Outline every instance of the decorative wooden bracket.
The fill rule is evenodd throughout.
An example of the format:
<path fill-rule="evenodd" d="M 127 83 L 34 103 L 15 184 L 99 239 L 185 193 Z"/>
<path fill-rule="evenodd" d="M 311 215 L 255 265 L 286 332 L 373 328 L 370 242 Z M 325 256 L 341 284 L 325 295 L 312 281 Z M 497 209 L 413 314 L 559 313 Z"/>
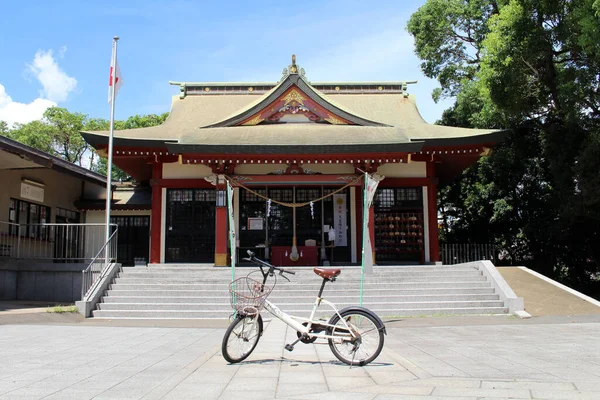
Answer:
<path fill-rule="evenodd" d="M 366 161 L 368 162 L 363 162 L 355 163 L 353 164 L 356 173 L 361 174 L 365 172 L 370 173 L 375 173 L 380 165 L 380 163 L 378 162 L 374 162 Z"/>
<path fill-rule="evenodd" d="M 226 163 L 220 162 L 217 164 L 211 164 L 209 165 L 213 173 L 218 174 L 233 174 L 236 166 L 236 163 Z"/>

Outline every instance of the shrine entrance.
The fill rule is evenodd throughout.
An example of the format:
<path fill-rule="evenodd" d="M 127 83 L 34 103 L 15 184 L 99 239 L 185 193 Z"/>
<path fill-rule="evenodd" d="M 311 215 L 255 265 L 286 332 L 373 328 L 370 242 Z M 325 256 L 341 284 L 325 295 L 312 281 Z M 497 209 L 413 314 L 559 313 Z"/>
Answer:
<path fill-rule="evenodd" d="M 214 262 L 215 246 L 215 210 L 216 194 L 214 189 L 167 189 L 167 196 L 165 236 L 165 263 L 210 263 Z"/>
<path fill-rule="evenodd" d="M 266 258 L 276 265 L 304 265 L 309 266 L 322 265 L 322 259 L 347 265 L 351 263 L 350 190 L 346 188 L 335 195 L 314 202 L 312 206 L 296 207 L 295 227 L 296 245 L 300 259 L 294 262 L 290 259 L 294 237 L 294 208 L 275 203 L 277 201 L 287 203 L 301 203 L 313 201 L 331 193 L 337 189 L 328 187 L 287 186 L 289 187 L 275 187 L 251 188 L 257 195 L 243 188 L 239 189 L 240 196 L 239 217 L 239 254 L 243 255 L 249 249 Z M 336 235 L 336 240 L 329 240 L 328 230 L 334 227 L 340 231 Z"/>

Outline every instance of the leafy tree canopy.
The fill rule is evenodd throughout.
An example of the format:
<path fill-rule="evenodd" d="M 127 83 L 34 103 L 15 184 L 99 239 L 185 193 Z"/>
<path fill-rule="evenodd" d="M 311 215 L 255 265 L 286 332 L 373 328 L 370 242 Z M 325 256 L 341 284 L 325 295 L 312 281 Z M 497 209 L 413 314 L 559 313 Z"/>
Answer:
<path fill-rule="evenodd" d="M 490 157 L 482 159 L 458 180 L 440 191 L 440 206 L 447 222 L 444 233 L 446 240 L 477 241 L 483 238 L 494 240 L 505 249 L 511 263 L 525 263 L 546 273 L 584 284 L 600 269 L 600 167 L 600 0 L 429 0 L 410 19 L 407 29 L 415 38 L 416 53 L 422 60 L 422 69 L 426 76 L 439 79 L 440 87 L 432 96 L 455 96 L 455 105 L 445 112 L 440 123 L 466 127 L 512 129 L 512 136 L 497 147 Z"/>
<path fill-rule="evenodd" d="M 10 127 L 4 121 L 0 121 L 0 134 L 63 159 L 81 166 L 86 166 L 96 172 L 106 175 L 107 169 L 107 159 L 99 156 L 83 139 L 80 133 L 82 131 L 95 131 L 108 130 L 110 126 L 108 119 L 90 118 L 84 114 L 69 111 L 65 108 L 51 107 L 45 111 L 42 119 L 25 124 L 20 124 Z M 146 115 L 135 115 L 123 121 L 115 121 L 115 130 L 140 128 L 158 125 L 165 121 L 170 113 L 164 113 L 159 115 L 152 114 Z M 131 180 L 128 175 L 117 167 L 113 165 L 112 172 L 112 180 Z"/>

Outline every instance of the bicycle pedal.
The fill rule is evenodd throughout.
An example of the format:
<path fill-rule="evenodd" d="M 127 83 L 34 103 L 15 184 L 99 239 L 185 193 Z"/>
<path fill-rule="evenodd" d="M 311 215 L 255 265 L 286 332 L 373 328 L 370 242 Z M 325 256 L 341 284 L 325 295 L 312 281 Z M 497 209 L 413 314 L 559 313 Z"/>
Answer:
<path fill-rule="evenodd" d="M 285 345 L 285 349 L 290 352 L 292 352 L 294 350 L 294 346 L 290 344 L 286 344 L 288 345 Z"/>

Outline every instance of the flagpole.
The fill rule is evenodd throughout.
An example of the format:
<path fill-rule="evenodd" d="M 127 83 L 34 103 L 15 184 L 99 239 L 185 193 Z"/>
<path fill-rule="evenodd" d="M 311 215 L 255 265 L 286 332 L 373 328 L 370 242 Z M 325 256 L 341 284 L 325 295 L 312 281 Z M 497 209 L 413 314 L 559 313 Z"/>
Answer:
<path fill-rule="evenodd" d="M 105 262 L 107 266 L 109 262 L 109 248 L 108 243 L 111 234 L 110 229 L 111 202 L 112 176 L 113 137 L 114 129 L 114 117 L 116 88 L 116 80 L 117 70 L 116 66 L 117 54 L 117 43 L 120 37 L 116 36 L 113 39 L 113 51 L 111 63 L 112 72 L 111 75 L 111 86 L 112 90 L 111 95 L 110 122 L 110 127 L 108 149 L 107 177 L 106 192 L 106 231 L 105 242 L 106 246 L 105 253 Z"/>

